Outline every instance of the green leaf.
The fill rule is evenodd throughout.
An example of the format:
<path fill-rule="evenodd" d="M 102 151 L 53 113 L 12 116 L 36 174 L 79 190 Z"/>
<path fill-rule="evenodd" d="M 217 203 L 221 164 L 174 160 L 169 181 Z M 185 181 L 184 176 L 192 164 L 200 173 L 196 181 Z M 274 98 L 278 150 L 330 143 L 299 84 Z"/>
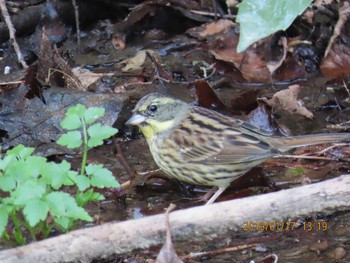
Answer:
<path fill-rule="evenodd" d="M 237 48 L 237 52 L 241 52 L 255 42 L 271 34 L 280 30 L 285 30 L 292 24 L 296 17 L 304 11 L 313 0 L 245 0 L 238 5 L 239 8 L 236 21 L 240 23 L 240 36 Z"/>
<path fill-rule="evenodd" d="M 86 124 L 90 124 L 97 120 L 99 118 L 103 116 L 105 112 L 105 109 L 101 107 L 89 107 L 85 112 L 84 116 L 85 122 Z"/>
<path fill-rule="evenodd" d="M 92 193 L 89 198 L 89 201 L 100 201 L 105 200 L 105 197 L 101 194 L 97 192 L 92 192 Z"/>
<path fill-rule="evenodd" d="M 62 135 L 57 142 L 57 144 L 64 146 L 71 149 L 80 147 L 82 144 L 82 137 L 81 132 L 77 131 L 71 131 L 67 133 Z"/>
<path fill-rule="evenodd" d="M 98 165 L 89 165 L 86 167 L 86 171 L 89 176 L 91 180 L 91 184 L 96 187 L 101 188 L 108 187 L 106 188 L 112 187 L 116 187 L 116 188 L 120 186 L 113 175 L 112 172 L 107 169 L 103 167 L 104 166 L 100 164 Z"/>
<path fill-rule="evenodd" d="M 79 207 L 76 202 L 74 198 L 68 194 L 63 192 L 52 192 L 46 196 L 46 200 L 48 201 L 50 208 L 50 213 L 55 217 L 67 217 L 73 219 L 79 219 L 91 222 L 93 220 L 92 219 L 83 208 Z"/>
<path fill-rule="evenodd" d="M 46 190 L 44 186 L 34 181 L 26 181 L 25 183 L 18 186 L 12 194 L 12 195 L 14 199 L 14 204 L 17 205 L 24 205 L 30 201 L 28 200 L 41 198 L 44 194 Z"/>
<path fill-rule="evenodd" d="M 46 164 L 46 159 L 42 157 L 36 156 L 29 156 L 25 159 L 13 160 L 8 166 L 5 172 L 5 177 L 9 177 L 15 179 L 18 184 L 22 184 L 24 182 L 29 180 L 33 180 L 37 179 L 41 172 L 42 167 Z"/>
<path fill-rule="evenodd" d="M 25 205 L 24 210 L 23 208 L 23 213 L 30 226 L 33 227 L 38 223 L 45 220 L 47 216 L 49 209 L 49 205 L 44 201 L 40 199 L 35 198 L 28 201 Z"/>
<path fill-rule="evenodd" d="M 7 209 L 5 205 L 0 205 L 0 236 L 2 235 L 8 223 L 8 213 Z"/>
<path fill-rule="evenodd" d="M 93 191 L 93 189 L 89 189 L 89 190 L 85 192 L 81 192 L 76 195 L 76 200 L 79 205 L 83 206 L 89 202 L 96 201 L 101 201 L 105 199 L 103 195 L 99 193 Z"/>
<path fill-rule="evenodd" d="M 90 137 L 88 141 L 88 146 L 91 148 L 98 146 L 103 144 L 103 140 L 108 138 L 117 133 L 118 130 L 114 128 L 107 126 L 102 126 L 101 123 L 96 123 L 88 128 L 88 134 Z"/>
<path fill-rule="evenodd" d="M 17 159 L 15 155 L 8 155 L 6 156 L 2 159 L 0 159 L 0 170 L 6 170 L 9 165 L 14 162 L 17 162 Z"/>
<path fill-rule="evenodd" d="M 13 206 L 14 200 L 15 199 L 11 196 L 9 197 L 4 198 L 1 200 L 1 204 L 5 205 L 8 210 L 7 209 L 8 213 L 9 214 L 15 211 L 16 209 L 17 211 L 17 207 Z"/>
<path fill-rule="evenodd" d="M 67 230 L 69 230 L 74 220 L 70 219 L 72 218 L 65 217 L 62 217 L 58 218 L 54 218 L 55 223 L 59 225 L 62 229 L 66 231 Z"/>
<path fill-rule="evenodd" d="M 76 172 L 70 173 L 73 171 L 70 171 L 71 165 L 66 161 L 64 160 L 60 163 L 49 162 L 43 167 L 42 172 L 42 174 L 43 178 L 47 184 L 50 184 L 55 190 L 59 189 L 63 185 L 72 185 L 72 183 L 71 176 L 75 173 L 76 175 Z"/>
<path fill-rule="evenodd" d="M 17 159 L 10 164 L 9 165 L 4 174 L 5 177 L 14 179 L 17 182 L 22 183 L 28 180 L 28 177 L 30 180 L 30 169 L 28 166 L 28 165 L 24 159 Z"/>
<path fill-rule="evenodd" d="M 30 156 L 26 158 L 25 162 L 27 166 L 30 171 L 26 173 L 29 177 L 33 178 L 37 178 L 41 173 L 42 166 L 43 168 L 47 161 L 47 159 L 46 158 L 38 156 Z"/>
<path fill-rule="evenodd" d="M 80 191 L 85 191 L 86 189 L 90 187 L 90 179 L 86 176 L 78 175 L 75 180 L 76 184 L 78 187 Z"/>
<path fill-rule="evenodd" d="M 68 108 L 68 109 L 66 113 L 66 116 L 72 115 L 76 115 L 80 118 L 83 118 L 86 110 L 85 106 L 81 104 L 76 104 L 78 105 Z"/>
<path fill-rule="evenodd" d="M 7 151 L 6 154 L 7 155 L 12 155 L 16 156 L 16 157 L 21 159 L 25 158 L 29 156 L 34 152 L 35 148 L 29 147 L 25 147 L 25 146 L 21 144 L 19 145 L 18 145 L 12 149 Z"/>
<path fill-rule="evenodd" d="M 78 172 L 73 170 L 69 170 L 71 171 L 67 171 L 65 178 L 67 179 L 63 181 L 63 184 L 67 186 L 72 186 L 76 184 L 76 178 L 78 174 Z"/>
<path fill-rule="evenodd" d="M 81 120 L 77 114 L 70 114 L 72 115 L 67 115 L 61 122 L 61 127 L 67 130 L 74 130 L 79 128 L 82 127 L 82 123 Z"/>
<path fill-rule="evenodd" d="M 0 189 L 5 192 L 8 192 L 12 190 L 16 187 L 16 181 L 13 177 L 9 176 L 2 175 L 1 177 L 0 175 Z"/>
<path fill-rule="evenodd" d="M 293 169 L 292 168 L 292 173 L 295 175 L 301 175 L 305 173 L 305 169 L 304 169 L 300 167 L 297 168 Z"/>

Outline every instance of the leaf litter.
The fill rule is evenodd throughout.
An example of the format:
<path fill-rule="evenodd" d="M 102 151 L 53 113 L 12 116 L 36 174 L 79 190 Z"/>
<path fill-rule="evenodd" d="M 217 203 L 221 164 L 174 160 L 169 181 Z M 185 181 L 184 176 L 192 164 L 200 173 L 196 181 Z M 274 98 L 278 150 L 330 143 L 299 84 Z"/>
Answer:
<path fill-rule="evenodd" d="M 82 24 L 81 46 L 76 45 L 74 32 L 48 27 L 44 30 L 32 28 L 32 37 L 18 35 L 21 47 L 28 55 L 25 59 L 31 58 L 37 63 L 30 63 L 27 71 L 22 71 L 8 45 L 2 50 L 3 58 L 0 63 L 11 67 L 11 75 L 0 74 L 2 89 L 1 97 L 3 108 L 0 114 L 3 145 L 10 147 L 20 142 L 30 145 L 46 146 L 40 152 L 45 155 L 69 154 L 55 149 L 52 143 L 60 132 L 58 126 L 64 108 L 78 102 L 86 105 L 103 106 L 108 110 L 106 124 L 114 124 L 123 132 L 118 139 L 129 165 L 139 172 L 156 169 L 142 139 L 129 142 L 124 139 L 134 133 L 123 125 L 132 107 L 129 98 L 134 102 L 145 94 L 157 90 L 166 91 L 190 102 L 194 101 L 196 92 L 199 104 L 219 109 L 226 114 L 232 114 L 277 133 L 284 131 L 293 134 L 317 132 L 337 124 L 348 122 L 349 97 L 343 84 L 348 82 L 349 67 L 348 37 L 348 3 L 332 4 L 326 1 L 316 1 L 283 35 L 278 32 L 257 42 L 241 53 L 237 52 L 240 25 L 227 18 L 214 19 L 221 12 L 231 14 L 237 11 L 234 3 L 225 10 L 207 3 L 187 0 L 179 1 L 164 1 L 158 0 L 135 4 L 127 3 L 123 6 L 116 3 L 114 12 L 121 14 L 119 19 L 113 16 L 96 18 L 100 23 Z M 195 197 L 197 192 L 183 190 L 172 183 L 154 176 L 129 190 L 128 195 L 120 204 L 112 198 L 101 206 L 102 210 L 122 210 L 105 214 L 104 218 L 125 219 L 159 213 L 173 200 L 181 209 L 194 204 L 185 198 Z M 293 184 L 302 180 L 292 161 L 292 172 L 284 167 L 264 164 L 266 174 L 276 182 L 285 182 L 284 174 Z M 105 162 L 112 166 L 121 182 L 130 179 L 122 166 L 116 162 L 107 145 L 90 155 L 91 160 Z M 348 163 L 335 164 L 327 163 L 327 172 L 311 174 L 315 181 L 328 176 L 332 170 L 342 171 L 348 168 Z M 313 167 L 300 166 L 308 177 L 307 171 L 325 164 L 318 160 Z M 57 50 L 52 45 L 54 31 L 59 34 Z M 72 25 L 62 15 L 61 26 L 68 28 Z M 325 78 L 313 79 L 319 68 Z M 286 127 L 279 121 L 281 116 L 288 116 Z M 213 69 L 207 72 L 199 65 L 212 65 Z M 91 6 L 87 6 L 88 11 L 81 8 L 81 17 L 89 13 Z M 68 11 L 62 3 L 56 3 L 58 9 Z M 232 106 L 238 102 L 243 106 L 238 108 Z M 330 24 L 335 27 L 334 31 L 329 31 Z M 154 60 L 145 54 L 147 49 Z M 19 85 L 10 83 L 25 80 Z M 337 153 L 342 156 L 346 148 Z M 256 115 L 250 113 L 253 109 L 257 110 Z M 98 5 L 105 12 L 103 4 Z M 267 192 L 272 189 L 260 188 Z M 208 16 L 198 11 L 214 15 Z"/>

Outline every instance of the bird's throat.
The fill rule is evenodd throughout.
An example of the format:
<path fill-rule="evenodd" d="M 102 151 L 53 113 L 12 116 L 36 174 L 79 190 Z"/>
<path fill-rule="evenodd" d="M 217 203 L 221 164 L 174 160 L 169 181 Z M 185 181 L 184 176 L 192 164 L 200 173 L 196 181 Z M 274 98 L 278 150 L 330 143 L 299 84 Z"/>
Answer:
<path fill-rule="evenodd" d="M 149 120 L 146 122 L 148 123 L 141 126 L 140 125 L 140 129 L 143 134 L 146 138 L 147 139 L 149 139 L 160 133 L 165 131 L 173 127 L 174 125 L 174 120 L 170 120 L 161 122 L 153 120 Z"/>

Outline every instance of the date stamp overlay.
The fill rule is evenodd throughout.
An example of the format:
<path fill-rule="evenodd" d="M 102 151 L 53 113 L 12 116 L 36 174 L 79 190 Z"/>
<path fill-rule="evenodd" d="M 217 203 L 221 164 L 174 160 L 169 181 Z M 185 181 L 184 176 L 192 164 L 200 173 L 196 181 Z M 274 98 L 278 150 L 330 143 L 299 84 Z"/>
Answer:
<path fill-rule="evenodd" d="M 308 232 L 313 231 L 326 231 L 328 228 L 328 222 L 324 221 L 303 222 L 289 221 L 273 221 L 269 222 L 261 221 L 247 221 L 243 223 L 243 230 L 246 231 L 292 231 L 297 229 L 301 229 Z"/>

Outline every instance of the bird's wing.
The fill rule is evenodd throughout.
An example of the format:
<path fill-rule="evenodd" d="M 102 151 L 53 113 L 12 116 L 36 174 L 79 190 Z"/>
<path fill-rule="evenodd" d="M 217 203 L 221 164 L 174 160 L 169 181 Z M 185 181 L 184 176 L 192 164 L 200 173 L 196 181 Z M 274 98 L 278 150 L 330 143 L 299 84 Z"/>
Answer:
<path fill-rule="evenodd" d="M 203 111 L 207 116 L 204 122 L 202 108 L 200 113 L 195 111 L 189 116 L 181 122 L 177 128 L 173 130 L 168 139 L 177 145 L 174 149 L 178 158 L 183 161 L 199 163 L 215 164 L 218 163 L 237 163 L 269 158 L 277 153 L 270 145 L 261 140 L 264 136 L 270 135 L 269 133 L 243 121 L 231 118 L 212 111 Z"/>
<path fill-rule="evenodd" d="M 257 160 L 263 160 L 275 155 L 279 152 L 272 148 L 271 146 L 260 139 L 247 133 L 231 134 L 231 130 L 227 130 L 229 131 L 225 131 L 223 146 L 220 152 L 206 160 L 207 163 L 234 163 L 247 162 Z"/>

